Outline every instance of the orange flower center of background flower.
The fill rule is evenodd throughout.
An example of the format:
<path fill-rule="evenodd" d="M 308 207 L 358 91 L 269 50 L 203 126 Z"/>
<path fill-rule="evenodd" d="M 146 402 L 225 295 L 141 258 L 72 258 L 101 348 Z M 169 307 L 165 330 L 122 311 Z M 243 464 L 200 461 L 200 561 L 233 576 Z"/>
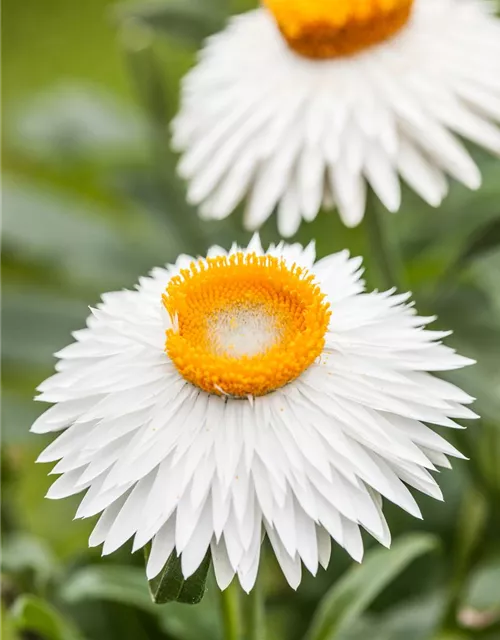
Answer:
<path fill-rule="evenodd" d="M 349 55 L 386 40 L 399 31 L 407 22 L 410 16 L 414 0 L 263 0 L 263 4 L 272 12 L 284 37 L 292 48 L 302 55 L 312 58 L 331 58 Z"/>
<path fill-rule="evenodd" d="M 296 379 L 322 352 L 330 316 L 329 306 L 311 274 L 294 264 L 290 269 L 282 259 L 239 252 L 228 257 L 206 258 L 193 263 L 170 281 L 163 296 L 163 303 L 173 322 L 174 328 L 167 330 L 165 350 L 181 375 L 187 380 L 208 393 L 241 397 L 265 395 Z"/>

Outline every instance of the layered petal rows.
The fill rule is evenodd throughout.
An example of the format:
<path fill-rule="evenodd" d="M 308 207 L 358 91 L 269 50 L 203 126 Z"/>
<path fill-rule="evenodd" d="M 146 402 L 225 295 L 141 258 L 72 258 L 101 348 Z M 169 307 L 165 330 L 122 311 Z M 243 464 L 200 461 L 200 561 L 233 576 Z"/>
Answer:
<path fill-rule="evenodd" d="M 193 575 L 210 547 L 218 583 L 223 590 L 236 573 L 245 591 L 251 589 L 256 579 L 263 536 L 267 535 L 289 584 L 296 589 L 300 581 L 302 563 L 311 573 L 328 564 L 332 538 L 359 562 L 363 553 L 360 526 L 385 545 L 390 545 L 390 533 L 382 511 L 382 496 L 419 518 L 419 508 L 408 486 L 441 500 L 442 494 L 431 472 L 449 465 L 448 457 L 461 454 L 429 425 L 457 428 L 456 419 L 476 417 L 466 406 L 473 399 L 455 386 L 431 375 L 472 363 L 440 342 L 448 334 L 425 329 L 433 319 L 418 316 L 407 295 L 392 291 L 365 293 L 360 260 L 342 252 L 315 262 L 315 248 L 281 244 L 269 248 L 269 254 L 310 270 L 326 296 L 332 312 L 323 353 L 299 378 L 266 396 L 244 399 L 208 394 L 183 379 L 165 353 L 165 331 L 172 325 L 160 302 L 168 281 L 193 261 L 188 255 L 140 280 L 136 290 L 107 293 L 88 319 L 86 328 L 74 333 L 75 341 L 58 353 L 57 373 L 40 385 L 40 400 L 54 404 L 31 427 L 35 433 L 62 432 L 39 457 L 40 462 L 58 462 L 51 472 L 58 475 L 47 496 L 56 499 L 86 491 L 76 516 L 84 518 L 102 514 L 90 538 L 90 546 L 103 545 L 104 554 L 111 553 L 132 538 L 134 550 L 153 540 L 146 574 L 151 578 L 159 573 L 172 551 L 180 554 L 184 577 Z M 247 248 L 230 250 L 264 253 L 256 236 Z M 214 246 L 209 255 L 226 254 Z"/>

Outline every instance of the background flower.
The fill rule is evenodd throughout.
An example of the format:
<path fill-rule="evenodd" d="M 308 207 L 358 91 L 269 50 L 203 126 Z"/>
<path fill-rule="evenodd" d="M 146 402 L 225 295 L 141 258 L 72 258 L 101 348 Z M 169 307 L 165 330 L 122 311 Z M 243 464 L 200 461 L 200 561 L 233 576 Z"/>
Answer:
<path fill-rule="evenodd" d="M 402 202 L 399 176 L 431 206 L 439 206 L 448 192 L 448 175 L 475 190 L 482 183 L 478 168 L 454 132 L 500 155 L 500 131 L 493 122 L 500 120 L 500 24 L 491 14 L 491 5 L 473 0 L 400 0 L 392 3 L 372 2 L 368 11 L 366 2 L 321 2 L 268 0 L 261 9 L 235 17 L 223 31 L 209 39 L 200 53 L 198 65 L 184 79 L 180 111 L 173 123 L 173 145 L 183 153 L 178 173 L 189 181 L 188 198 L 206 218 L 220 219 L 228 216 L 242 200 L 246 200 L 244 223 L 249 230 L 259 228 L 276 208 L 280 233 L 286 237 L 295 234 L 302 220 L 313 221 L 321 208 L 337 208 L 343 223 L 356 227 L 365 214 L 367 183 L 388 210 L 398 211 Z"/>

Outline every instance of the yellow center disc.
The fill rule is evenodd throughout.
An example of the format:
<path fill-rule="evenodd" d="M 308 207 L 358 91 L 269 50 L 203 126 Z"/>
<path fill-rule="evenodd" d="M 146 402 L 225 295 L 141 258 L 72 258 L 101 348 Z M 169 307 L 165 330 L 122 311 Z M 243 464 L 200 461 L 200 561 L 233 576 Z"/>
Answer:
<path fill-rule="evenodd" d="M 406 24 L 410 16 L 414 0 L 263 0 L 264 5 L 272 12 L 284 37 L 293 49 L 304 56 L 312 58 L 331 58 L 352 54 L 390 38 Z"/>
<path fill-rule="evenodd" d="M 231 256 L 199 260 L 171 280 L 163 297 L 163 303 L 173 322 L 174 328 L 167 330 L 165 350 L 181 375 L 192 384 L 209 393 L 239 397 L 262 396 L 285 385 L 298 377 L 322 352 L 330 315 L 329 306 L 314 279 L 306 270 L 294 265 L 289 269 L 281 259 L 238 252 Z"/>

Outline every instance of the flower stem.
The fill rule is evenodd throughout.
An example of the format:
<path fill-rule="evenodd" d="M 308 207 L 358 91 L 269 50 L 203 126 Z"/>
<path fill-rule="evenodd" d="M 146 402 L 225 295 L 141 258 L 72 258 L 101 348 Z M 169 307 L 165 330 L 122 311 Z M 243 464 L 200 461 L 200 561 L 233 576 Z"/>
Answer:
<path fill-rule="evenodd" d="M 239 594 L 239 588 L 235 579 L 232 584 L 220 593 L 220 605 L 224 640 L 239 640 L 241 624 L 240 617 Z"/>
<path fill-rule="evenodd" d="M 370 191 L 368 195 L 364 224 L 372 261 L 376 266 L 379 272 L 379 276 L 381 287 L 388 289 L 394 287 L 401 289 L 402 285 L 402 270 L 401 260 L 397 245 L 391 238 L 386 227 L 384 217 L 391 215 L 382 210 L 374 194 Z"/>
<path fill-rule="evenodd" d="M 261 584 L 258 577 L 255 585 L 250 593 L 244 600 L 244 640 L 265 640 L 265 615 L 264 598 Z"/>

